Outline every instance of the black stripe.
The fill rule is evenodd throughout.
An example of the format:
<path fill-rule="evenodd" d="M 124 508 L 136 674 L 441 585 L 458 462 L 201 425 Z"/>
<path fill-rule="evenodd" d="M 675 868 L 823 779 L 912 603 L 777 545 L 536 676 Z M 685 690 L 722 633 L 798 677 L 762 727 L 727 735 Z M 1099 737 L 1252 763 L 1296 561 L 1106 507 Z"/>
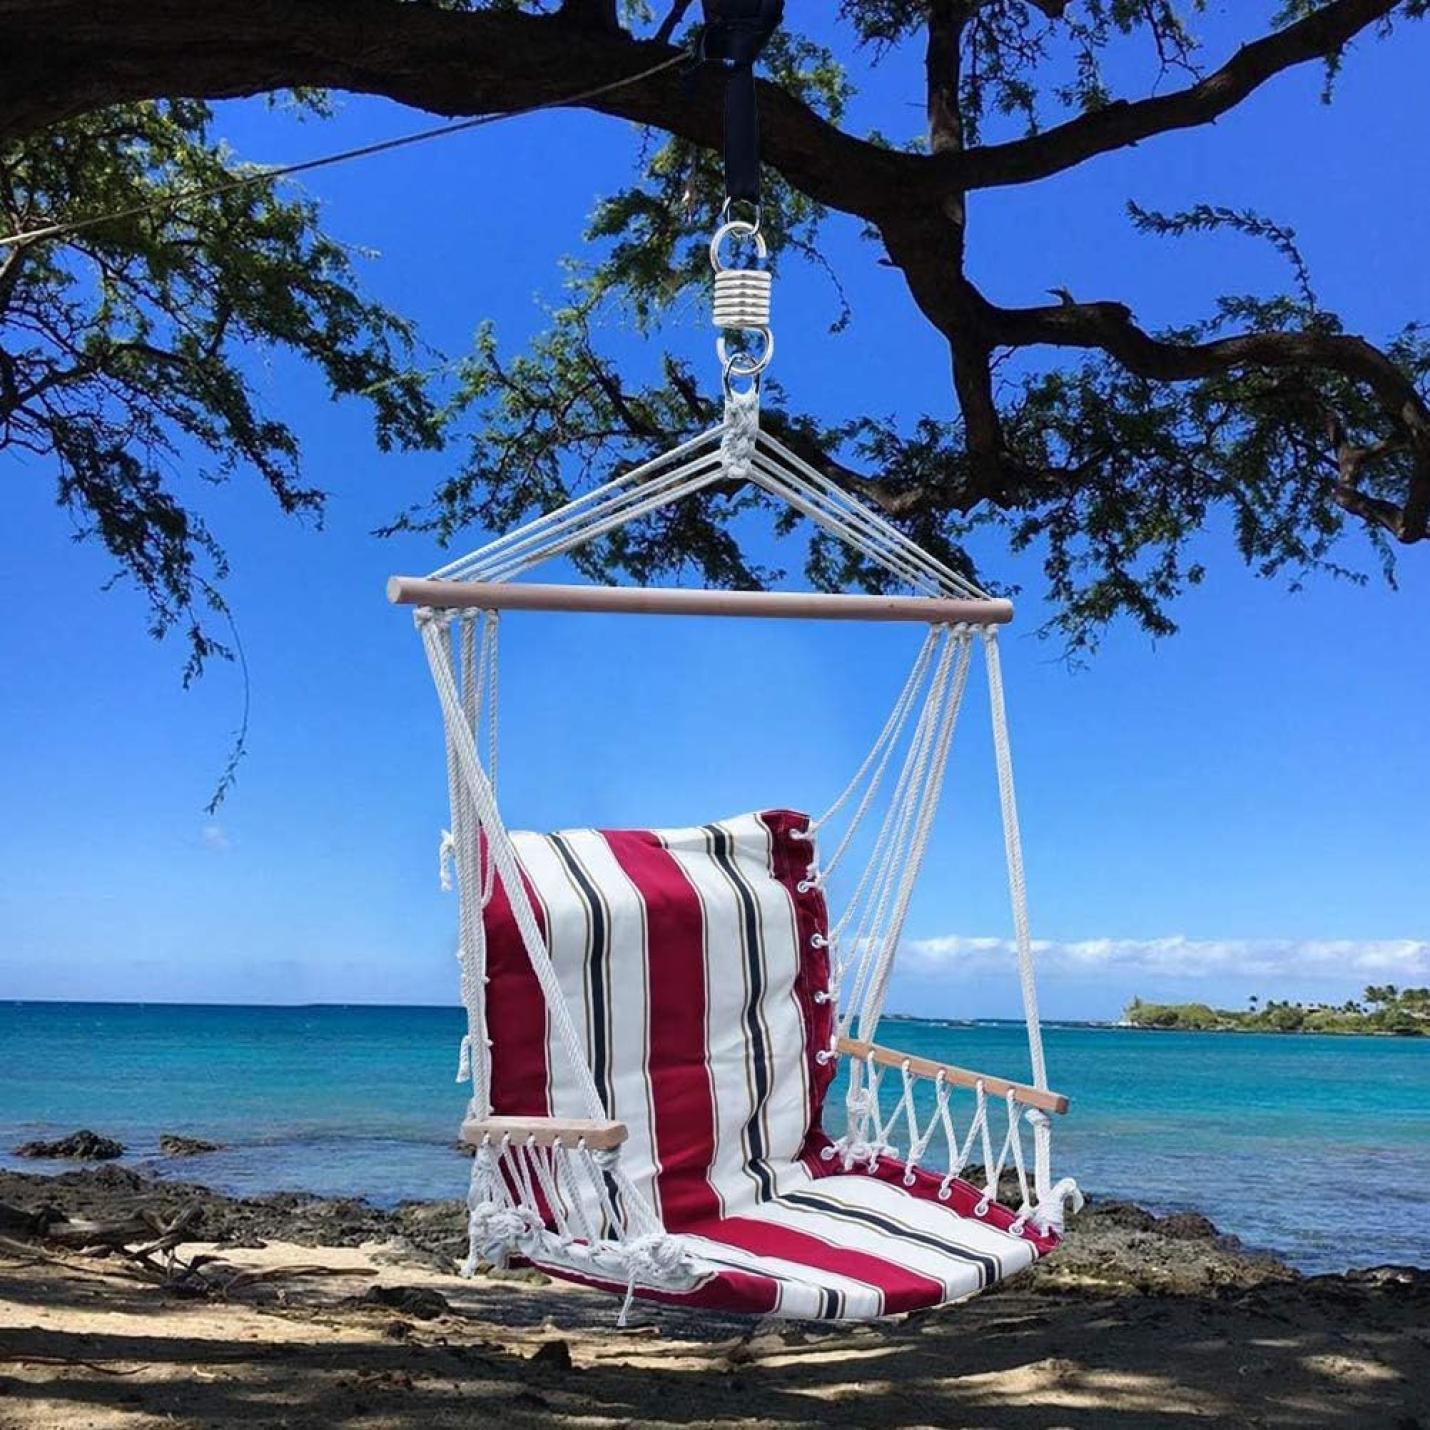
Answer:
<path fill-rule="evenodd" d="M 608 1117 L 613 1115 L 610 1081 L 609 1012 L 610 993 L 609 985 L 610 937 L 606 908 L 600 893 L 562 835 L 552 834 L 550 841 L 585 903 L 589 929 L 586 968 L 587 997 L 591 1071 L 603 1109 Z"/>
<path fill-rule="evenodd" d="M 871 1226 L 897 1237 L 977 1266 L 980 1274 L 980 1290 L 995 1283 L 1001 1274 L 1001 1265 L 994 1256 L 978 1252 L 904 1226 L 897 1221 L 880 1213 L 863 1208 L 855 1208 L 806 1192 L 790 1192 L 779 1198 L 785 1203 Z"/>
<path fill-rule="evenodd" d="M 768 1200 L 775 1195 L 774 1178 L 767 1163 L 763 1121 L 771 1085 L 772 1068 L 761 1011 L 766 982 L 761 924 L 758 905 L 733 856 L 733 838 L 727 830 L 715 824 L 704 826 L 717 862 L 735 889 L 741 908 L 748 994 L 742 1017 L 752 1053 L 751 1069 L 754 1083 L 754 1099 L 744 1130 L 749 1168 L 756 1178 L 762 1200 Z"/>
<path fill-rule="evenodd" d="M 586 973 L 590 1068 L 601 1106 L 608 1117 L 614 1116 L 610 1061 L 610 925 L 604 897 L 562 835 L 552 834 L 549 840 L 586 906 L 588 925 Z M 612 1173 L 604 1172 L 602 1179 L 612 1206 L 619 1207 L 619 1190 Z M 609 1235 L 613 1229 L 607 1225 L 609 1220 L 603 1208 L 600 1213 L 602 1235 Z"/>

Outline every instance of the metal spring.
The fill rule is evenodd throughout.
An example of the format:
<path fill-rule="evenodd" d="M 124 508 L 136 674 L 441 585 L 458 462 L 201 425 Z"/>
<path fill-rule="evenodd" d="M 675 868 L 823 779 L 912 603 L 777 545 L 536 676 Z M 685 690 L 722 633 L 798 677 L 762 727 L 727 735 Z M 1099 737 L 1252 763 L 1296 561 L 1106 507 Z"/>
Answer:
<path fill-rule="evenodd" d="M 764 329 L 770 326 L 772 273 L 766 269 L 744 268 L 719 269 L 715 274 L 713 316 L 714 326 L 726 329 Z"/>

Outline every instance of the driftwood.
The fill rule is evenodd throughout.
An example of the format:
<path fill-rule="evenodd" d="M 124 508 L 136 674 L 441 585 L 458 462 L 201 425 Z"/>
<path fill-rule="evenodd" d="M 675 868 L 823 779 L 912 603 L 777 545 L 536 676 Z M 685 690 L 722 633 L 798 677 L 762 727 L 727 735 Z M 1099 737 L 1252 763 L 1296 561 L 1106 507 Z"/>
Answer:
<path fill-rule="evenodd" d="M 177 1247 L 196 1238 L 191 1234 L 203 1211 L 199 1204 L 192 1204 L 167 1221 L 152 1211 L 142 1210 L 127 1217 L 105 1220 L 61 1216 L 47 1209 L 34 1213 L 0 1202 L 0 1246 L 10 1252 L 72 1268 L 75 1263 L 47 1248 L 47 1244 L 74 1255 L 106 1255 L 112 1264 L 105 1269 L 116 1269 L 162 1289 L 189 1295 L 225 1295 L 250 1286 L 299 1277 L 372 1277 L 378 1273 L 366 1268 L 336 1268 L 310 1263 L 255 1269 L 241 1269 L 216 1254 L 197 1254 L 186 1260 L 177 1254 Z"/>

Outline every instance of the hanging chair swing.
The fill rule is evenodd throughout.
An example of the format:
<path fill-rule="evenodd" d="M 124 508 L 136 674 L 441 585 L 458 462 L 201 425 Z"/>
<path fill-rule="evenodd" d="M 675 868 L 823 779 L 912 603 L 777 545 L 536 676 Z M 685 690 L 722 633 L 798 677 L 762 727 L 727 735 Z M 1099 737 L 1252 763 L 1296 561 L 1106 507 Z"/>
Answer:
<path fill-rule="evenodd" d="M 1068 1101 L 1049 1089 L 1040 1034 L 996 632 L 1013 611 L 946 567 L 759 427 L 759 381 L 772 353 L 769 270 L 725 264 L 727 243 L 766 254 L 758 223 L 728 216 L 711 242 L 717 327 L 755 337 L 753 348 L 719 343 L 726 402 L 722 424 L 423 578 L 393 577 L 389 598 L 413 606 L 445 721 L 451 824 L 442 841 L 443 886 L 455 864 L 462 994 L 468 1016 L 458 1078 L 472 1083 L 462 1139 L 472 1146 L 469 1265 L 521 1259 L 554 1275 L 623 1294 L 622 1320 L 633 1298 L 725 1311 L 825 1319 L 864 1319 L 959 1301 L 1026 1267 L 1059 1243 L 1065 1206 L 1081 1200 L 1072 1180 L 1053 1181 L 1050 1120 Z M 496 802 L 498 613 L 512 609 L 916 622 L 928 628 L 888 719 L 853 778 L 817 819 L 777 807 L 684 829 L 509 833 Z M 892 967 L 927 846 L 971 669 L 979 652 L 985 666 L 1032 1082 L 1019 1082 L 892 1051 L 876 1040 Z M 868 595 L 550 586 L 517 580 L 539 565 L 717 483 L 755 483 L 882 568 L 909 594 Z M 734 199 L 755 199 L 753 151 L 753 92 L 742 76 L 759 45 L 736 54 L 727 113 L 727 184 Z M 825 892 L 848 853 L 869 853 L 841 908 L 830 910 Z M 842 1124 L 826 1132 L 828 1093 L 841 1063 L 847 1074 Z M 1017 1184 L 1010 1206 L 998 1200 L 1008 1172 Z"/>

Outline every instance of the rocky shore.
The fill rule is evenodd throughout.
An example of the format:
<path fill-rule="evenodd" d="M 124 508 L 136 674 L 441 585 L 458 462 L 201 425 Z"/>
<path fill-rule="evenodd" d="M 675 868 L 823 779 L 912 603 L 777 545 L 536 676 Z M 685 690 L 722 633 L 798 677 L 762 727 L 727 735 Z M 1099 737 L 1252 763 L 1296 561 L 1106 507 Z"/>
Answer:
<path fill-rule="evenodd" d="M 524 1270 L 462 1280 L 453 1273 L 465 1250 L 461 1202 L 409 1203 L 387 1211 L 363 1202 L 287 1194 L 241 1199 L 109 1164 L 50 1176 L 0 1171 L 0 1202 L 13 1210 L 0 1238 L 0 1426 L 294 1425 L 468 1425 L 489 1415 L 504 1424 L 809 1425 L 815 1418 L 846 1425 L 1165 1426 L 1186 1418 L 1238 1425 L 1430 1427 L 1430 1271 L 1388 1267 L 1306 1278 L 1276 1258 L 1248 1250 L 1195 1214 L 1160 1217 L 1128 1203 L 1092 1199 L 1056 1255 L 1005 1287 L 958 1308 L 856 1327 L 759 1324 L 641 1307 L 631 1329 L 618 1330 L 610 1300 Z M 44 1227 L 76 1218 L 178 1227 L 185 1259 L 238 1270 L 223 1282 L 137 1283 L 117 1257 L 88 1257 L 44 1239 Z"/>
<path fill-rule="evenodd" d="M 23 1208 L 32 1213 L 85 1217 L 97 1221 L 121 1221 L 147 1211 L 163 1222 L 189 1212 L 190 1239 L 243 1250 L 274 1241 L 310 1248 L 385 1245 L 389 1253 L 454 1275 L 466 1253 L 465 1208 L 461 1201 L 408 1202 L 387 1211 L 357 1199 L 326 1199 L 296 1192 L 238 1199 L 187 1181 L 150 1179 L 123 1166 L 105 1165 L 46 1176 L 0 1171 L 0 1203 Z M 1161 1217 L 1132 1204 L 1091 1198 L 1056 1257 L 1035 1266 L 1018 1284 L 1048 1287 L 1088 1284 L 1143 1294 L 1194 1294 L 1300 1280 L 1295 1270 L 1273 1255 L 1249 1250 L 1198 1214 L 1184 1213 Z"/>

